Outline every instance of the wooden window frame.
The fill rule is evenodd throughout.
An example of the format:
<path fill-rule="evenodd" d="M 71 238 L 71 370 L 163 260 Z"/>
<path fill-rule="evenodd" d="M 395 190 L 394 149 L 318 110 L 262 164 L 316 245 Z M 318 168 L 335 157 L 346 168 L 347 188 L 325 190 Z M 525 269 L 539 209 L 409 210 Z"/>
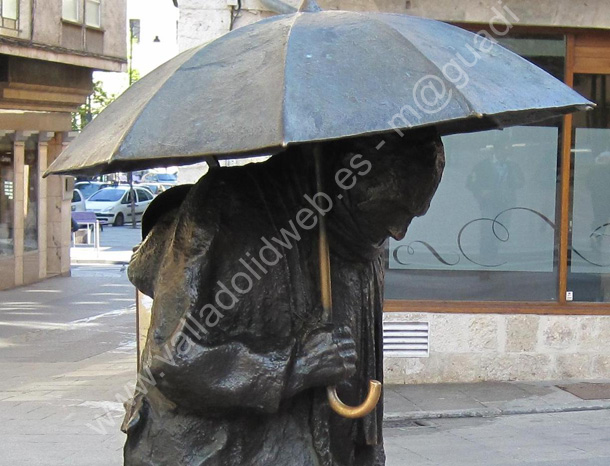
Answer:
<path fill-rule="evenodd" d="M 576 302 L 566 300 L 568 268 L 570 201 L 570 179 L 572 167 L 571 147 L 573 134 L 573 116 L 568 114 L 564 118 L 561 141 L 561 156 L 559 228 L 558 300 L 554 301 L 473 301 L 443 300 L 384 300 L 384 312 L 439 313 L 510 314 L 565 315 L 610 315 L 610 303 Z M 610 30 L 596 30 L 590 29 L 514 26 L 513 32 L 537 34 L 561 34 L 566 36 L 565 83 L 573 88 L 575 73 L 610 74 L 610 46 L 607 60 L 590 60 L 587 54 L 594 53 L 587 48 L 587 39 L 604 38 L 610 45 Z M 455 23 L 455 25 L 474 32 L 489 30 L 489 24 Z M 576 42 L 586 43 L 577 49 Z"/>
<path fill-rule="evenodd" d="M 84 22 L 84 0 L 75 0 L 76 6 L 77 17 L 76 19 L 64 17 L 63 9 L 65 0 L 62 0 L 62 21 L 68 23 L 77 25 L 82 26 Z"/>
<path fill-rule="evenodd" d="M 86 26 L 84 27 L 100 30 L 103 28 L 102 19 L 103 15 L 102 14 L 102 0 L 84 0 L 83 3 L 84 10 L 83 13 L 83 24 Z M 99 24 L 91 24 L 87 23 L 87 9 L 89 3 L 97 3 L 99 10 Z"/>
<path fill-rule="evenodd" d="M 0 27 L 14 31 L 18 31 L 19 29 L 20 8 L 20 4 L 19 0 L 16 0 L 16 11 L 15 18 L 4 17 L 3 14 L 4 0 L 0 0 Z M 14 25 L 10 25 L 10 22 L 14 22 Z"/>

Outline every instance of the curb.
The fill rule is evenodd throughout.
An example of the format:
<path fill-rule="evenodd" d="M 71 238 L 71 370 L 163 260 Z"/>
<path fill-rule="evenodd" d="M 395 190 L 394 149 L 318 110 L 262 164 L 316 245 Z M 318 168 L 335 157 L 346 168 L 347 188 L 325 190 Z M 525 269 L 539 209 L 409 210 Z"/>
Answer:
<path fill-rule="evenodd" d="M 516 415 L 539 414 L 546 414 L 568 412 L 576 412 L 606 410 L 610 410 L 610 401 L 587 404 L 577 404 L 555 405 L 532 407 L 506 408 L 490 408 L 436 411 L 417 411 L 401 413 L 388 413 L 384 415 L 384 425 L 391 427 L 392 423 L 402 421 L 416 420 L 437 419 L 476 418 L 487 418 Z"/>
<path fill-rule="evenodd" d="M 113 260 L 72 260 L 70 264 L 71 266 L 76 265 L 129 265 L 129 261 Z"/>

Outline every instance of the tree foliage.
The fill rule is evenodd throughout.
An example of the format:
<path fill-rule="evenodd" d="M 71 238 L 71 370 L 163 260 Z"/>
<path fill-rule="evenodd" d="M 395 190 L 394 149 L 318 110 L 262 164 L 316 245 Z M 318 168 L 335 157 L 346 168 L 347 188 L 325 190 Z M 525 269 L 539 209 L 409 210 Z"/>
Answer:
<path fill-rule="evenodd" d="M 96 116 L 113 101 L 116 99 L 117 95 L 107 93 L 103 88 L 103 83 L 99 80 L 95 80 L 93 83 L 93 93 L 87 97 L 87 101 L 79 107 L 78 111 L 72 114 L 72 129 L 76 131 L 80 131 Z"/>
<path fill-rule="evenodd" d="M 75 131 L 80 131 L 113 101 L 117 98 L 117 94 L 110 94 L 104 90 L 102 80 L 93 80 L 93 92 L 88 97 L 85 103 L 80 106 L 77 111 L 72 113 L 72 129 Z M 133 84 L 140 79 L 140 74 L 138 70 L 131 67 L 128 73 L 129 85 Z"/>
<path fill-rule="evenodd" d="M 140 74 L 138 70 L 134 68 L 133 68 L 129 70 L 129 81 L 130 85 L 131 85 L 140 79 Z"/>

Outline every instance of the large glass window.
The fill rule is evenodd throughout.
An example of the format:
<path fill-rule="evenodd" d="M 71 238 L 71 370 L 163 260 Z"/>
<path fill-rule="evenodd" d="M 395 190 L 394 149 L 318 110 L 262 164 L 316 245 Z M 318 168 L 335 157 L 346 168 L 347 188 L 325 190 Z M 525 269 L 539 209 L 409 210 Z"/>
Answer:
<path fill-rule="evenodd" d="M 610 302 L 610 98 L 608 92 L 610 88 L 610 75 L 592 75 L 576 74 L 575 79 L 575 89 L 583 95 L 597 104 L 596 110 L 574 114 L 572 196 L 570 258 L 568 280 L 568 289 L 575 301 Z"/>
<path fill-rule="evenodd" d="M 476 300 L 527 301 L 556 300 L 558 295 L 558 184 L 559 138 L 562 118 L 541 125 L 517 127 L 501 131 L 491 131 L 445 137 L 446 166 L 442 182 L 427 215 L 414 220 L 403 241 L 389 240 L 386 278 L 386 299 Z M 502 43 L 562 80 L 565 58 L 565 42 L 563 36 L 536 37 L 514 36 Z"/>
<path fill-rule="evenodd" d="M 13 229 L 14 211 L 14 160 L 13 143 L 8 137 L 0 137 L 0 256 L 14 255 L 14 233 Z"/>
<path fill-rule="evenodd" d="M 18 0 L 0 0 L 1 21 L 0 25 L 5 28 L 16 29 L 17 27 L 18 14 L 19 10 L 18 5 Z"/>
<path fill-rule="evenodd" d="M 387 298 L 479 300 L 551 300 L 556 298 L 557 280 L 555 228 L 556 220 L 558 129 L 554 127 L 517 127 L 510 130 L 444 137 L 447 162 L 443 179 L 429 211 L 425 216 L 414 220 L 404 240 L 389 242 L 389 269 L 386 280 Z"/>
<path fill-rule="evenodd" d="M 77 22 L 81 22 L 81 0 L 63 0 L 62 9 L 62 18 L 70 21 Z"/>
<path fill-rule="evenodd" d="M 38 153 L 37 136 L 33 136 L 27 140 L 25 144 L 24 167 L 24 251 L 34 251 L 38 249 L 38 197 L 39 190 L 38 167 Z"/>
<path fill-rule="evenodd" d="M 85 0 L 85 24 L 88 26 L 101 27 L 101 0 Z"/>

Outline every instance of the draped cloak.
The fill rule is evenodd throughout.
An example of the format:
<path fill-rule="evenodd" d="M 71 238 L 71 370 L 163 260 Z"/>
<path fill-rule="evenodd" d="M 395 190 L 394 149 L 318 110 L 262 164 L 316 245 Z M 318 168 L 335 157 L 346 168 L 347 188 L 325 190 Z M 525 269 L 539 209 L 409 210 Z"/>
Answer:
<path fill-rule="evenodd" d="M 381 465 L 385 462 L 381 430 L 383 401 L 365 418 L 353 420 L 342 418 L 330 410 L 324 387 L 312 387 L 292 395 L 286 393 L 299 349 L 310 333 L 329 324 L 322 319 L 317 248 L 317 228 L 301 229 L 294 218 L 300 209 L 313 207 L 304 195 L 315 195 L 313 159 L 296 150 L 276 155 L 264 163 L 212 170 L 189 189 L 183 187 L 184 197 L 163 206 L 147 236 L 135 254 L 129 268 L 129 278 L 144 293 L 154 297 L 151 325 L 143 355 L 138 388 L 123 425 L 128 437 L 124 450 L 125 465 L 218 466 L 316 466 Z M 347 404 L 359 404 L 366 396 L 369 379 L 382 380 L 382 329 L 383 273 L 382 244 L 371 244 L 359 228 L 347 194 L 339 202 L 332 172 L 328 170 L 326 182 L 335 205 L 327 215 L 330 242 L 334 326 L 349 326 L 355 341 L 358 359 L 356 375 L 339 385 L 339 395 Z M 268 265 L 260 259 L 265 237 L 281 256 L 275 265 Z M 226 310 L 216 305 L 216 296 L 225 286 L 237 299 L 235 303 L 226 292 L 219 295 Z M 281 229 L 292 231 L 291 220 L 300 238 L 287 240 Z M 269 248 L 263 255 L 269 264 L 279 257 Z M 219 311 L 210 315 L 208 303 Z"/>

